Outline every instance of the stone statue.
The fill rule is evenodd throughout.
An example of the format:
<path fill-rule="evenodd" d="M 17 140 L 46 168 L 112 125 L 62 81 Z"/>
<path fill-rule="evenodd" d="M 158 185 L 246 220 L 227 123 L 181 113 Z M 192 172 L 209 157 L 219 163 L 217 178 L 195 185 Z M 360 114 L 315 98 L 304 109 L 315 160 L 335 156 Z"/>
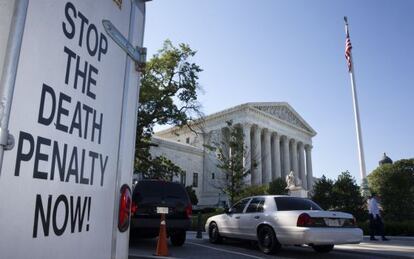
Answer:
<path fill-rule="evenodd" d="M 293 171 L 290 171 L 289 175 L 286 176 L 286 183 L 287 185 L 286 189 L 291 190 L 296 190 L 301 188 L 301 183 L 300 179 L 296 178 Z"/>
<path fill-rule="evenodd" d="M 289 175 L 286 176 L 286 182 L 287 186 L 286 188 L 288 191 L 288 195 L 291 196 L 296 197 L 307 198 L 308 196 L 308 191 L 302 188 L 302 182 L 299 178 L 295 177 L 294 172 L 292 171 L 290 171 Z"/>
<path fill-rule="evenodd" d="M 286 189 L 290 189 L 290 188 L 295 186 L 294 177 L 293 171 L 292 170 L 289 174 L 289 175 L 286 176 L 286 182 L 287 186 Z"/>

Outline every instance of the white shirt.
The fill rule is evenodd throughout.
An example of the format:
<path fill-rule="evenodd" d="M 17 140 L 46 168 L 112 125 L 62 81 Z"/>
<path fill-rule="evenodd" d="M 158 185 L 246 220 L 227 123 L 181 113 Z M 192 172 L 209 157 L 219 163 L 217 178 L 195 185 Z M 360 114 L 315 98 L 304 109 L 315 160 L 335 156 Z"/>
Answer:
<path fill-rule="evenodd" d="M 373 216 L 380 215 L 379 206 L 379 205 L 376 199 L 374 198 L 370 198 L 368 201 L 368 207 L 369 213 L 375 215 Z"/>

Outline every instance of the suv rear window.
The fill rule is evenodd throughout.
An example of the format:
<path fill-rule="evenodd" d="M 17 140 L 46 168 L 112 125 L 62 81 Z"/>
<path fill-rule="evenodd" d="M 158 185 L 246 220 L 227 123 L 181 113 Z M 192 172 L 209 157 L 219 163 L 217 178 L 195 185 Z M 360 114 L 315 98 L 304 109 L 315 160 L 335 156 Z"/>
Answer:
<path fill-rule="evenodd" d="M 278 211 L 285 211 L 304 210 L 322 210 L 316 203 L 308 199 L 293 197 L 274 197 Z"/>
<path fill-rule="evenodd" d="M 145 197 L 155 197 L 186 200 L 188 199 L 185 189 L 181 184 L 175 183 L 159 181 L 141 181 L 136 186 L 133 194 L 139 196 L 136 198 Z"/>

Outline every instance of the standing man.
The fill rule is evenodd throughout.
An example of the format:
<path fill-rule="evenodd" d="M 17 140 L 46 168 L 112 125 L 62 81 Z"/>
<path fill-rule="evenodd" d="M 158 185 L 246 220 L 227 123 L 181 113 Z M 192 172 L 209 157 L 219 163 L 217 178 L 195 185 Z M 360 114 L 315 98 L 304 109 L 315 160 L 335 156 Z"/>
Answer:
<path fill-rule="evenodd" d="M 384 236 L 384 227 L 380 214 L 380 206 L 377 200 L 376 194 L 374 193 L 373 192 L 368 200 L 368 206 L 370 225 L 370 240 L 375 241 L 376 241 L 375 234 L 377 234 L 381 236 L 383 241 L 386 241 L 390 240 L 388 239 Z"/>

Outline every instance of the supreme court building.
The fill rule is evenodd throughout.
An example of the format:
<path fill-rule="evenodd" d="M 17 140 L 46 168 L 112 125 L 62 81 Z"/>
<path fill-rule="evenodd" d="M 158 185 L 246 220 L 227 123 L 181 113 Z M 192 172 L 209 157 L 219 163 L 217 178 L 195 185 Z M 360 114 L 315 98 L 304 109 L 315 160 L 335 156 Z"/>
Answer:
<path fill-rule="evenodd" d="M 317 134 L 304 119 L 286 102 L 262 102 L 258 103 L 248 103 L 236 106 L 207 116 L 202 120 L 194 121 L 191 130 L 187 128 L 172 128 L 157 132 L 153 138 L 153 143 L 157 145 L 150 150 L 153 156 L 163 155 L 182 168 L 187 173 L 180 179 L 176 179 L 187 185 L 193 185 L 198 197 L 200 205 L 216 205 L 227 199 L 220 191 L 218 187 L 223 179 L 223 174 L 217 167 L 217 156 L 204 147 L 213 143 L 226 142 L 229 135 L 227 121 L 232 121 L 233 126 L 242 127 L 244 135 L 244 144 L 247 149 L 245 160 L 246 167 L 251 167 L 252 161 L 256 161 L 256 166 L 252 168 L 251 173 L 245 180 L 248 185 L 259 185 L 268 183 L 279 177 L 285 178 L 288 173 L 292 170 L 297 178 L 301 180 L 303 189 L 311 190 L 314 181 L 312 170 L 312 138 Z"/>

